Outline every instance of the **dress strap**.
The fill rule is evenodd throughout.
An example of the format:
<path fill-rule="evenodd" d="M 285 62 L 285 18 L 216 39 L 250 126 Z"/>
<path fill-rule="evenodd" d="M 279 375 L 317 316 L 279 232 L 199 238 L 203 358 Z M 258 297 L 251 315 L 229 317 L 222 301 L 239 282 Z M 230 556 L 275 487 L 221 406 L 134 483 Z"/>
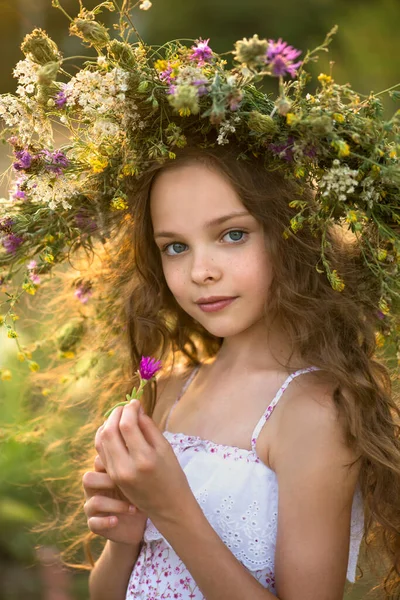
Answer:
<path fill-rule="evenodd" d="M 201 365 L 200 363 L 199 365 L 195 366 L 192 371 L 188 378 L 183 385 L 181 390 L 177 398 L 169 411 L 165 426 L 165 430 L 167 430 L 170 417 L 175 406 L 187 389 L 194 378 L 199 369 Z"/>
<path fill-rule="evenodd" d="M 283 393 L 286 389 L 292 380 L 299 375 L 313 371 L 320 370 L 320 367 L 311 366 L 303 369 L 300 369 L 289 375 L 285 381 L 260 419 L 257 424 L 253 432 L 251 442 L 253 451 L 255 451 L 256 443 L 258 437 L 260 433 L 263 426 L 268 419 Z"/>

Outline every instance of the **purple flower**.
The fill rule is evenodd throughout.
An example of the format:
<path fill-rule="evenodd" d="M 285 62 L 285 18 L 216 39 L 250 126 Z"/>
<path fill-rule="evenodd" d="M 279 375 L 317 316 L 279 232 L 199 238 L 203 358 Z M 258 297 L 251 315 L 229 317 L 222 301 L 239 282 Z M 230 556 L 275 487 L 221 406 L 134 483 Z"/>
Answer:
<path fill-rule="evenodd" d="M 200 79 L 193 81 L 191 84 L 197 87 L 197 95 L 200 96 L 206 95 L 208 92 L 206 85 L 209 82 L 205 79 Z"/>
<path fill-rule="evenodd" d="M 295 140 L 291 135 L 285 142 L 278 144 L 271 144 L 273 143 L 268 144 L 268 148 L 275 154 L 287 161 L 291 163 L 294 159 L 293 146 Z"/>
<path fill-rule="evenodd" d="M 21 236 L 17 236 L 12 233 L 11 233 L 2 240 L 2 243 L 7 253 L 14 254 L 17 250 L 19 246 L 23 243 L 23 239 Z"/>
<path fill-rule="evenodd" d="M 383 320 L 385 318 L 385 314 L 382 311 L 378 310 L 376 314 L 378 318 L 378 319 Z"/>
<path fill-rule="evenodd" d="M 47 150 L 43 150 L 40 154 L 44 156 L 45 162 L 45 166 L 46 170 L 53 173 L 57 175 L 62 175 L 62 168 L 65 168 L 69 166 L 70 162 L 64 153 L 60 151 L 51 152 Z"/>
<path fill-rule="evenodd" d="M 62 90 L 58 92 L 55 97 L 55 103 L 58 108 L 62 108 L 65 104 L 67 101 L 67 95 L 65 92 L 65 90 Z"/>
<path fill-rule="evenodd" d="M 76 214 L 75 219 L 76 225 L 77 225 L 79 229 L 88 231 L 91 233 L 97 230 L 99 228 L 98 227 L 95 221 L 87 214 L 86 214 L 82 211 L 81 211 Z"/>
<path fill-rule="evenodd" d="M 301 51 L 295 49 L 291 46 L 288 46 L 286 42 L 282 42 L 281 38 L 276 42 L 273 40 L 268 40 L 269 43 L 266 55 L 266 63 L 272 66 L 273 75 L 278 76 L 283 76 L 289 73 L 294 78 L 297 70 L 303 62 L 301 61 L 296 63 L 292 62 L 301 54 Z"/>
<path fill-rule="evenodd" d="M 168 65 L 167 69 L 159 73 L 159 77 L 161 81 L 171 84 L 173 79 L 175 79 L 175 75 L 173 73 L 173 68 L 169 66 Z"/>
<path fill-rule="evenodd" d="M 80 284 L 74 294 L 80 301 L 82 304 L 86 304 L 88 300 L 92 295 L 93 294 L 92 289 L 92 285 L 90 281 L 88 281 Z"/>
<path fill-rule="evenodd" d="M 204 65 L 203 64 L 211 59 L 213 54 L 212 50 L 208 45 L 209 39 L 205 40 L 205 41 L 200 38 L 199 40 L 196 40 L 197 46 L 192 46 L 193 52 L 189 58 L 192 60 L 197 60 L 200 65 Z"/>
<path fill-rule="evenodd" d="M 143 356 L 140 362 L 139 368 L 139 372 L 142 379 L 148 380 L 152 378 L 157 372 L 160 368 L 162 363 L 150 357 L 145 357 Z"/>
<path fill-rule="evenodd" d="M 23 151 L 19 151 L 15 152 L 15 156 L 18 160 L 17 161 L 13 163 L 13 167 L 18 171 L 22 170 L 26 170 L 30 168 L 34 157 L 26 150 L 21 150 Z"/>

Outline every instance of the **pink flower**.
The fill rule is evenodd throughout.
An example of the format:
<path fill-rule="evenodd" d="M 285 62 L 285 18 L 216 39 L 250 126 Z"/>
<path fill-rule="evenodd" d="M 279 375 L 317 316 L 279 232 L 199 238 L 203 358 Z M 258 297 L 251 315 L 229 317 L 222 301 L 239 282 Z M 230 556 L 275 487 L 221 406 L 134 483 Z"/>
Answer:
<path fill-rule="evenodd" d="M 192 46 L 193 52 L 190 56 L 190 60 L 197 60 L 200 65 L 204 65 L 204 63 L 210 60 L 212 56 L 212 49 L 208 45 L 209 39 L 205 40 L 200 39 L 196 41 L 197 46 Z"/>
<path fill-rule="evenodd" d="M 301 54 L 301 51 L 295 49 L 291 46 L 288 46 L 286 42 L 282 42 L 282 37 L 276 43 L 273 39 L 268 40 L 268 47 L 266 55 L 266 63 L 271 65 L 273 74 L 278 77 L 286 75 L 288 73 L 293 77 L 295 77 L 296 71 L 302 63 L 302 60 L 296 63 L 292 62 Z"/>
<path fill-rule="evenodd" d="M 139 368 L 139 372 L 142 379 L 148 380 L 152 378 L 157 372 L 160 368 L 162 363 L 150 357 L 145 357 L 143 356 L 140 362 Z"/>

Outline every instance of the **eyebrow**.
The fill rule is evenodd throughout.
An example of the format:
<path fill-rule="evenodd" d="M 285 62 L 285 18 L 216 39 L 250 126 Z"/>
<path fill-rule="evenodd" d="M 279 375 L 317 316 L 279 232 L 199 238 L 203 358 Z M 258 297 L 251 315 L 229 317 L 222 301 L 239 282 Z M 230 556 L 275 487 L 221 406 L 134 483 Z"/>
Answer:
<path fill-rule="evenodd" d="M 205 228 L 209 229 L 217 225 L 219 225 L 231 219 L 243 216 L 251 216 L 249 212 L 245 211 L 235 212 L 210 220 L 205 223 Z M 162 231 L 154 234 L 154 239 L 161 238 L 161 237 L 168 238 L 174 238 L 179 237 L 179 234 L 172 232 L 166 231 Z"/>

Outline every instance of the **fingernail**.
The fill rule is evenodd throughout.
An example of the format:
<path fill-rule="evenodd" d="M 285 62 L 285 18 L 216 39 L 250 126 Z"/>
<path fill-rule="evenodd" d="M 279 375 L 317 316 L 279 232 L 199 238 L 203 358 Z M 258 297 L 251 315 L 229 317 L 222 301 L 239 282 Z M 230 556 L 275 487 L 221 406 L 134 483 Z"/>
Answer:
<path fill-rule="evenodd" d="M 145 411 L 144 410 L 142 405 L 140 405 L 139 410 L 140 414 L 144 414 Z"/>
<path fill-rule="evenodd" d="M 133 513 L 134 512 L 136 511 L 136 507 L 133 505 L 129 505 L 129 512 Z"/>

